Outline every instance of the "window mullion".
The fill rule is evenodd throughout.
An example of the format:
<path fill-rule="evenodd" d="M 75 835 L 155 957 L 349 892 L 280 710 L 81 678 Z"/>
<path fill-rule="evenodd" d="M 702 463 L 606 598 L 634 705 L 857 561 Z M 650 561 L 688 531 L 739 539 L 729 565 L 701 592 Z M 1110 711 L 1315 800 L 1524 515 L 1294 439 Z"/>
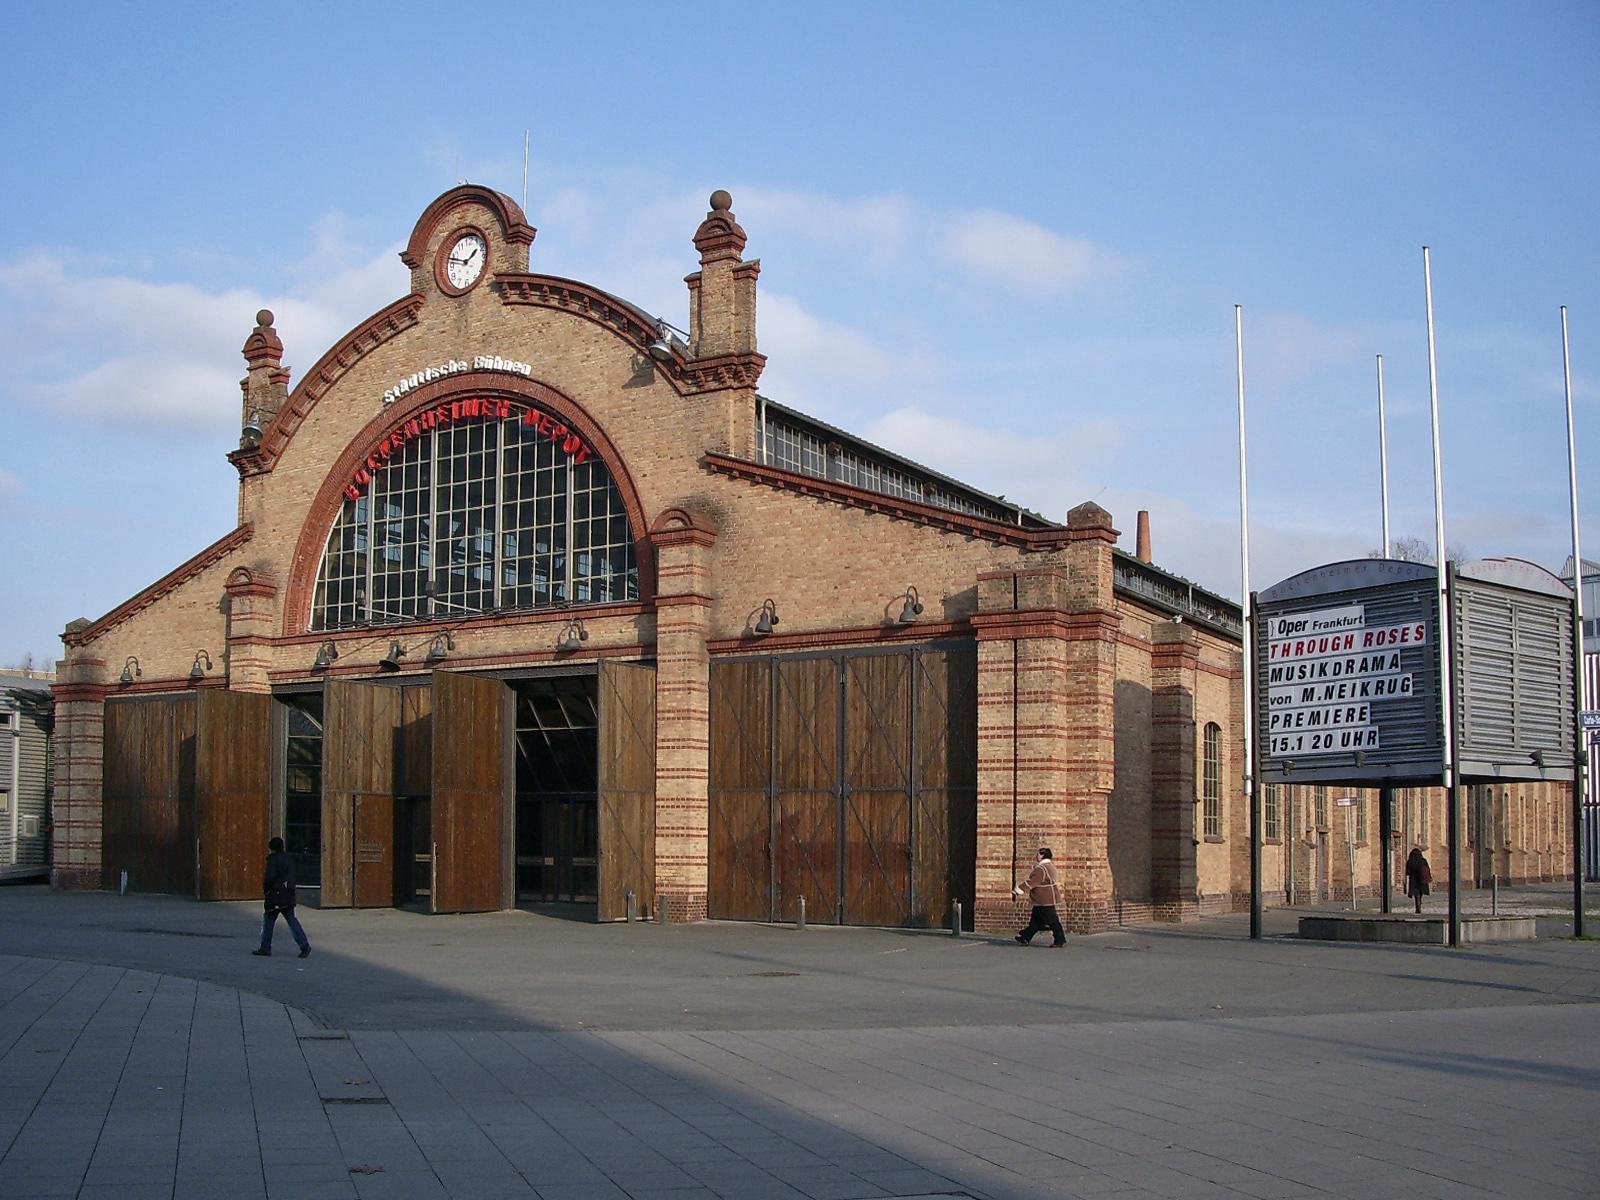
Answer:
<path fill-rule="evenodd" d="M 505 461 L 507 454 L 506 440 L 503 436 L 504 422 L 494 427 L 496 444 L 495 456 L 494 495 L 490 509 L 494 519 L 492 568 L 493 578 L 490 596 L 491 608 L 498 609 L 502 606 L 501 595 L 502 579 Z"/>
<path fill-rule="evenodd" d="M 575 578 L 573 565 L 574 553 L 574 520 L 573 515 L 575 500 L 575 466 L 569 458 L 565 465 L 566 497 L 564 520 L 565 529 L 564 562 L 564 599 L 569 604 L 573 602 L 575 597 Z"/>

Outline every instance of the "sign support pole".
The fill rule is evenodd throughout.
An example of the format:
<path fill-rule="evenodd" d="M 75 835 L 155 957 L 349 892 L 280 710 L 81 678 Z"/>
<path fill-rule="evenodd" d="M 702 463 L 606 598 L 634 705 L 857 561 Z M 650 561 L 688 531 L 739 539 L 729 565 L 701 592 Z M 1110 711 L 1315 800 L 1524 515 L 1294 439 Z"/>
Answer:
<path fill-rule="evenodd" d="M 1583 576 L 1579 528 L 1579 509 L 1567 311 L 1564 305 L 1560 307 L 1569 463 L 1574 596 L 1573 616 L 1574 634 L 1574 772 L 1571 819 L 1573 862 L 1573 912 L 1574 936 L 1585 937 L 1584 854 L 1584 799 L 1586 795 L 1587 732 L 1583 727 L 1583 712 L 1586 708 L 1582 590 Z"/>
<path fill-rule="evenodd" d="M 1386 783 L 1379 790 L 1378 836 L 1380 867 L 1381 912 L 1386 915 L 1392 913 L 1393 857 L 1393 823 L 1392 819 L 1393 789 Z"/>
<path fill-rule="evenodd" d="M 1242 317 L 1242 306 L 1235 304 L 1241 531 L 1241 597 L 1248 609 L 1241 647 L 1243 722 L 1243 795 L 1248 806 L 1251 874 L 1250 938 L 1261 939 L 1261 857 L 1259 804 L 1255 786 L 1256 776 L 1255 698 L 1254 641 L 1255 637 L 1254 596 L 1250 589 L 1246 419 Z"/>
<path fill-rule="evenodd" d="M 1384 387 L 1383 357 L 1380 353 L 1376 357 L 1379 428 L 1382 542 L 1382 552 L 1385 559 L 1390 558 L 1391 548 L 1389 509 L 1389 488 Z"/>
<path fill-rule="evenodd" d="M 1424 245 L 1423 252 L 1433 465 L 1439 641 L 1443 763 L 1442 782 L 1447 791 L 1447 807 L 1449 827 L 1449 945 L 1459 946 L 1458 875 L 1459 832 L 1457 828 L 1459 775 L 1455 764 L 1454 709 L 1452 690 L 1452 662 L 1454 639 L 1450 636 L 1449 599 L 1445 535 L 1435 337 L 1430 248 Z"/>

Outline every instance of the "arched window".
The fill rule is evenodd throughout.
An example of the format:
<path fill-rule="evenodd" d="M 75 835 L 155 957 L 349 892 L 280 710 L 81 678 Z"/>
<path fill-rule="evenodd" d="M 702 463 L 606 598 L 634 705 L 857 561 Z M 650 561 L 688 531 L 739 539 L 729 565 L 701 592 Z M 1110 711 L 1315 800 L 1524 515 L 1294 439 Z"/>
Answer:
<path fill-rule="evenodd" d="M 421 620 L 446 620 L 482 612 L 637 600 L 639 572 L 623 499 L 608 470 L 573 431 L 537 409 L 510 401 L 469 399 L 442 403 L 415 416 L 383 441 L 345 488 L 346 499 L 327 541 L 314 593 L 310 627 L 315 630 Z"/>
<path fill-rule="evenodd" d="M 1206 724 L 1204 731 L 1203 788 L 1203 813 L 1204 835 L 1208 837 L 1222 837 L 1221 778 L 1221 728 L 1215 722 Z"/>

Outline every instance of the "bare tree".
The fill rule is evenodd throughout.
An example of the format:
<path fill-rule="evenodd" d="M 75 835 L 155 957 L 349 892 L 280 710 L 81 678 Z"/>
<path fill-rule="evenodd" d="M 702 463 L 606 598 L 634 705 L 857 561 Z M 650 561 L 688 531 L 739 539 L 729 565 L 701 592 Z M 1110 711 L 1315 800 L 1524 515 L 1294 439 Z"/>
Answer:
<path fill-rule="evenodd" d="M 1431 565 L 1436 563 L 1434 542 L 1412 535 L 1402 535 L 1391 540 L 1389 558 L 1398 560 Z M 1446 560 L 1455 562 L 1466 561 L 1469 552 L 1465 546 L 1446 544 Z M 1368 551 L 1367 557 L 1374 558 L 1384 557 L 1381 547 L 1376 547 Z"/>

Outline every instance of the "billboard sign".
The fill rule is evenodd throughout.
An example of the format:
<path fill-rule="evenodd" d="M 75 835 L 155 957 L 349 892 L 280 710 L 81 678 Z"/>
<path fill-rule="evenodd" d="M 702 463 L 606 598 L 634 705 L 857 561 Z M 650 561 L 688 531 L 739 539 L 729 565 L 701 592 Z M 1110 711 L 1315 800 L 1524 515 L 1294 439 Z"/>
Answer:
<path fill-rule="evenodd" d="M 1257 594 L 1257 737 L 1261 752 L 1261 778 L 1267 782 L 1351 782 L 1438 778 L 1444 769 L 1438 677 L 1440 647 L 1436 573 L 1430 566 L 1393 560 L 1367 559 L 1333 564 L 1299 574 Z"/>

